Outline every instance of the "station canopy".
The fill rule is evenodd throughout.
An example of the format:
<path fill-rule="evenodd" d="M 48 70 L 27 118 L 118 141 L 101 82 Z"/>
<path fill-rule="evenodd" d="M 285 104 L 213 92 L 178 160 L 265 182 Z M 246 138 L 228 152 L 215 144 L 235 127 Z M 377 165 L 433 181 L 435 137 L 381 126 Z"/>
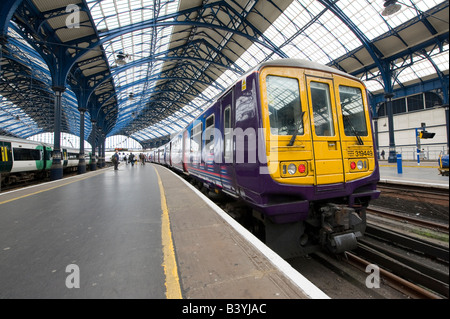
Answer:
<path fill-rule="evenodd" d="M 434 78 L 448 83 L 449 50 L 448 43 L 449 16 L 448 1 L 434 0 L 405 0 L 401 1 L 365 0 L 358 1 L 348 0 L 228 0 L 224 1 L 204 0 L 82 0 L 80 4 L 82 13 L 88 16 L 86 20 L 95 27 L 96 44 L 91 47 L 106 60 L 109 70 L 105 79 L 113 82 L 109 87 L 114 90 L 114 107 L 117 113 L 104 128 L 105 136 L 122 135 L 132 137 L 146 147 L 183 129 L 244 73 L 261 62 L 283 58 L 296 58 L 310 60 L 331 66 L 361 78 L 366 84 L 372 96 L 383 95 L 388 89 L 385 83 L 391 83 L 392 89 L 417 87 Z M 15 30 L 23 30 L 23 16 L 9 27 L 10 37 L 18 52 L 27 52 L 20 62 L 25 71 L 20 73 L 25 87 L 29 82 L 28 93 L 22 95 L 24 102 L 34 90 L 46 91 L 47 116 L 33 115 L 36 111 L 30 103 L 20 102 L 19 97 L 8 99 L 8 90 L 1 86 L 0 128 L 17 136 L 29 136 L 50 129 L 51 107 L 50 72 L 39 54 L 33 51 L 32 39 L 23 40 Z M 73 134 L 80 132 L 77 99 L 70 89 L 65 92 L 64 120 L 63 129 Z M 28 10 L 29 15 L 45 16 L 59 7 L 66 6 L 75 1 L 23 0 L 24 4 L 36 10 Z M 2 80 L 7 79 L 12 87 L 13 75 L 2 74 Z M 97 103 L 90 116 L 101 113 Z"/>

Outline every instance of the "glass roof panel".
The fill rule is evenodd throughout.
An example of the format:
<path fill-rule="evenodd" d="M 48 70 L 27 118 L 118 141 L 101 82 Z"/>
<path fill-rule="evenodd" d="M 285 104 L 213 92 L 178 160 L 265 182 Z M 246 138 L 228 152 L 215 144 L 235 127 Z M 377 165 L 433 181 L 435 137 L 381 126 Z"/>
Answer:
<path fill-rule="evenodd" d="M 317 0 L 294 0 L 291 4 L 265 32 L 264 36 L 281 49 L 288 57 L 308 59 L 321 63 L 327 64 L 362 46 L 361 42 L 348 26 Z M 370 41 L 382 35 L 442 2 L 441 0 L 412 0 L 402 1 L 402 11 L 387 17 L 381 15 L 384 1 L 363 0 L 359 1 L 341 0 L 334 2 Z M 201 113 L 220 92 L 219 87 L 227 88 L 240 77 L 232 71 L 227 71 L 183 108 L 161 122 L 134 134 L 139 139 L 154 136 L 160 137 L 179 131 L 179 126 L 183 126 Z M 88 4 L 93 6 L 93 17 L 101 30 L 101 24 L 111 29 L 139 22 L 153 17 L 159 13 L 154 10 L 154 1 L 144 0 L 104 0 L 94 6 L 97 1 L 87 0 Z M 150 46 L 155 35 L 153 29 L 134 32 L 130 35 L 125 35 L 105 45 L 111 65 L 115 65 L 116 52 L 123 52 L 128 55 L 129 62 L 133 62 L 155 53 L 167 49 L 172 28 L 158 28 L 157 32 L 156 45 Z M 127 111 L 120 119 L 125 122 L 131 119 L 132 112 L 139 112 L 144 105 L 136 101 L 132 102 L 127 99 L 127 95 L 131 90 L 141 101 L 150 95 L 154 82 L 149 81 L 149 77 L 158 73 L 163 63 L 155 63 L 150 67 L 149 63 L 135 67 L 114 77 L 116 84 L 119 88 L 127 88 L 127 92 L 122 94 L 120 108 Z M 236 60 L 235 65 L 246 71 L 264 61 L 279 57 L 273 51 L 255 42 L 251 47 Z M 429 61 L 422 59 L 413 67 L 400 73 L 398 81 L 407 81 L 435 73 Z M 441 70 L 448 70 L 448 46 L 442 54 L 434 53 L 431 58 Z M 160 15 L 177 11 L 178 1 L 168 1 Z M 378 81 L 370 80 L 365 83 L 371 92 L 384 89 Z M 145 90 L 144 94 L 138 93 Z M 115 10 L 119 13 L 114 15 Z"/>
<path fill-rule="evenodd" d="M 24 135 L 29 136 L 42 132 L 37 123 L 17 106 L 5 98 L 0 94 L 0 127 L 13 134 L 17 134 L 26 127 L 27 131 Z"/>
<path fill-rule="evenodd" d="M 120 93 L 119 100 L 119 114 L 118 123 L 125 123 L 138 115 L 144 108 L 147 102 L 146 98 L 157 82 L 151 79 L 161 71 L 162 62 L 153 63 L 147 62 L 142 64 L 141 60 L 167 50 L 173 27 L 159 27 L 135 31 L 123 35 L 105 43 L 104 47 L 113 73 L 117 67 L 129 63 L 140 62 L 131 68 L 114 74 L 114 81 L 116 87 Z M 104 0 L 100 2 L 96 0 L 87 0 L 87 4 L 91 9 L 92 16 L 99 29 L 113 30 L 152 19 L 159 16 L 175 13 L 178 7 L 178 0 L 173 0 L 157 2 L 150 0 Z M 119 52 L 124 55 L 125 59 L 118 59 Z M 129 99 L 130 92 L 134 95 L 134 99 Z"/>

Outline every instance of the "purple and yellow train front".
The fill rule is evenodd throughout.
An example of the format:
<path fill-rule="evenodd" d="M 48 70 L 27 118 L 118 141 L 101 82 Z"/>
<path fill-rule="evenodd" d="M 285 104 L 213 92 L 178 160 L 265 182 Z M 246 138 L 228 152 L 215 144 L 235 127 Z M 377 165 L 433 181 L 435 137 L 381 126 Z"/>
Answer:
<path fill-rule="evenodd" d="M 264 227 L 264 236 L 268 245 L 285 257 L 308 253 L 320 246 L 325 246 L 337 253 L 356 247 L 357 238 L 365 232 L 365 209 L 371 200 L 379 196 L 376 186 L 379 175 L 366 90 L 361 81 L 340 71 L 314 63 L 298 60 L 278 60 L 261 64 L 242 78 L 172 141 L 171 153 L 182 163 L 172 165 L 199 181 L 209 188 L 218 190 L 240 199 L 253 208 L 252 214 L 258 224 Z"/>

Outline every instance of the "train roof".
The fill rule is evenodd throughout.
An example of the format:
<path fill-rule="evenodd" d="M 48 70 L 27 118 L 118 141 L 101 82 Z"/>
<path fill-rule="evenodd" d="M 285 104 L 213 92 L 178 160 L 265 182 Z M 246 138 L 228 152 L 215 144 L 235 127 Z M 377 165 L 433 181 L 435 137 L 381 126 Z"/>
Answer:
<path fill-rule="evenodd" d="M 38 142 L 36 141 L 19 138 L 7 136 L 0 135 L 0 141 L 12 142 L 21 143 L 39 144 L 46 144 L 44 143 Z"/>
<path fill-rule="evenodd" d="M 274 66 L 279 67 L 295 67 L 314 70 L 321 71 L 338 74 L 344 76 L 360 81 L 361 80 L 343 71 L 315 62 L 307 60 L 299 59 L 278 59 L 261 63 L 247 73 L 244 77 L 253 72 L 258 71 L 266 67 Z"/>

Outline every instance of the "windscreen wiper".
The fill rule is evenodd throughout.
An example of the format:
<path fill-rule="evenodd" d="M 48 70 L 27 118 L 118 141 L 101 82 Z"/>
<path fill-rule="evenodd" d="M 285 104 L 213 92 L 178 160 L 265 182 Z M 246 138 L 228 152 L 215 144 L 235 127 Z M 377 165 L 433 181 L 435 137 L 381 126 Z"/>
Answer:
<path fill-rule="evenodd" d="M 296 138 L 297 137 L 299 132 L 299 128 L 297 128 L 294 133 L 288 145 L 286 146 L 293 146 L 295 142 Z M 300 117 L 301 118 L 300 125 L 304 124 L 303 123 L 303 117 L 305 113 L 306 112 L 302 111 Z"/>
<path fill-rule="evenodd" d="M 351 121 L 348 116 L 343 115 L 344 120 L 346 120 L 352 131 L 357 139 L 359 145 L 364 145 L 364 143 L 362 139 L 358 133 L 357 132 Z M 346 111 L 348 112 L 347 109 Z"/>

